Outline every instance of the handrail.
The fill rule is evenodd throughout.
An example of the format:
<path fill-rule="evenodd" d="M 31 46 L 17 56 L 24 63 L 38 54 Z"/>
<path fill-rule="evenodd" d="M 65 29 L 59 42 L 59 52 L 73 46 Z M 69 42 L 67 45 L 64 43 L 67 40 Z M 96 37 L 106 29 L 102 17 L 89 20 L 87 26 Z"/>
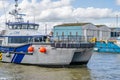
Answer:
<path fill-rule="evenodd" d="M 78 42 L 89 42 L 92 37 L 93 39 L 93 36 L 86 36 L 87 38 L 87 40 L 85 40 L 85 36 L 77 35 L 62 35 L 60 36 L 54 36 L 54 41 L 57 42 L 73 42 L 71 43 Z"/>

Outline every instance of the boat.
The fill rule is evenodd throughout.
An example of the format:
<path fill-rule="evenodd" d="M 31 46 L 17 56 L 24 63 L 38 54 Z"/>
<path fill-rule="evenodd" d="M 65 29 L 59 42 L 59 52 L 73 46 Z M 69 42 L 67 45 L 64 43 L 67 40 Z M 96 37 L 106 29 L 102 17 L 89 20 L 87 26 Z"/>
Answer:
<path fill-rule="evenodd" d="M 98 52 L 102 53 L 100 52 L 107 53 L 120 53 L 120 31 L 119 33 L 120 28 L 111 28 L 111 34 L 109 35 L 111 35 L 109 39 L 107 40 L 96 41 L 95 44 L 94 51 Z"/>
<path fill-rule="evenodd" d="M 11 12 L 9 13 L 15 17 L 15 21 L 11 22 L 11 21 L 6 22 L 6 27 L 7 27 L 5 32 L 4 35 L 0 36 L 3 38 L 2 44 L 0 47 L 0 51 L 2 55 L 2 62 L 14 63 L 21 64 L 41 65 L 62 65 L 81 64 L 87 64 L 91 57 L 93 52 L 94 43 L 84 41 L 84 36 L 75 36 L 70 38 L 70 36 L 67 36 L 63 38 L 59 36 L 55 37 L 56 36 L 46 35 L 47 34 L 41 35 L 41 34 L 37 32 L 40 24 L 32 23 L 28 21 L 25 22 L 23 18 L 24 14 L 19 14 L 18 8 L 18 4 L 17 1 L 19 0 L 15 0 L 16 4 L 15 5 L 15 9 Z M 74 42 L 70 40 L 72 40 L 73 37 L 75 40 Z M 77 40 L 75 39 L 78 38 Z M 79 38 L 79 42 L 78 40 Z"/>
<path fill-rule="evenodd" d="M 119 37 L 115 40 L 111 40 L 101 41 L 97 41 L 95 45 L 94 50 L 95 52 L 99 52 L 102 53 L 100 52 L 107 53 L 120 53 L 120 41 Z"/>

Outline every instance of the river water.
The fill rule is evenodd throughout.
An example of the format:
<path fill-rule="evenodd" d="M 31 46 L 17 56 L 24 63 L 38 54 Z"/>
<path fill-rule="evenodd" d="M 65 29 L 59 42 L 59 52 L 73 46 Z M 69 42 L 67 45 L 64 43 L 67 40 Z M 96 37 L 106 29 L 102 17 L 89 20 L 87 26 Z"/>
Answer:
<path fill-rule="evenodd" d="M 50 68 L 37 66 L 23 65 L 8 63 L 0 63 L 0 80 L 120 80 L 120 54 L 114 53 L 115 54 L 109 53 L 98 53 L 94 52 L 87 66 L 83 65 L 72 66 L 70 67 L 54 68 Z"/>

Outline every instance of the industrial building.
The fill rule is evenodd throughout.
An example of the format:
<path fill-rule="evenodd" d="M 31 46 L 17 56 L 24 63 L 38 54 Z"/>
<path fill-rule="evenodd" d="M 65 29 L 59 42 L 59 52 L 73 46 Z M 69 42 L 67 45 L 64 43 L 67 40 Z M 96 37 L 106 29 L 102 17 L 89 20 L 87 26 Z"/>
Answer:
<path fill-rule="evenodd" d="M 110 39 L 111 35 L 111 30 L 108 26 L 104 25 L 96 25 L 96 26 L 98 29 L 97 33 L 98 31 L 98 38 L 96 39 L 101 40 L 106 40 Z"/>
<path fill-rule="evenodd" d="M 114 39 L 115 39 L 120 36 L 120 28 L 118 27 L 114 28 L 110 28 L 111 30 L 111 38 Z"/>
<path fill-rule="evenodd" d="M 83 36 L 85 41 L 87 41 L 94 37 L 98 39 L 96 40 L 104 40 L 102 39 L 106 40 L 110 38 L 111 29 L 108 27 L 104 25 L 95 25 L 91 23 L 65 23 L 67 24 L 63 24 L 54 26 L 53 30 L 54 34 L 54 38 L 56 36 Z"/>

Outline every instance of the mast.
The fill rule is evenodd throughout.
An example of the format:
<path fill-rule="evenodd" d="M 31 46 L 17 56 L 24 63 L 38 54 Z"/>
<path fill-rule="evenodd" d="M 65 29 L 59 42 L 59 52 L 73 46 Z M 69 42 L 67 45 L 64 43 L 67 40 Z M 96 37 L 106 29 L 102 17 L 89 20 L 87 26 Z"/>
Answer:
<path fill-rule="evenodd" d="M 18 6 L 18 2 L 17 4 L 18 0 L 15 0 L 15 4 L 16 2 L 15 7 L 15 19 L 17 22 L 18 14 L 18 8 L 17 10 Z"/>
<path fill-rule="evenodd" d="M 14 16 L 15 17 L 15 21 L 18 22 L 23 22 L 24 21 L 23 16 L 25 16 L 25 14 L 19 14 L 19 10 L 20 10 L 22 9 L 18 8 L 18 0 L 15 0 L 15 9 L 8 13 Z"/>

